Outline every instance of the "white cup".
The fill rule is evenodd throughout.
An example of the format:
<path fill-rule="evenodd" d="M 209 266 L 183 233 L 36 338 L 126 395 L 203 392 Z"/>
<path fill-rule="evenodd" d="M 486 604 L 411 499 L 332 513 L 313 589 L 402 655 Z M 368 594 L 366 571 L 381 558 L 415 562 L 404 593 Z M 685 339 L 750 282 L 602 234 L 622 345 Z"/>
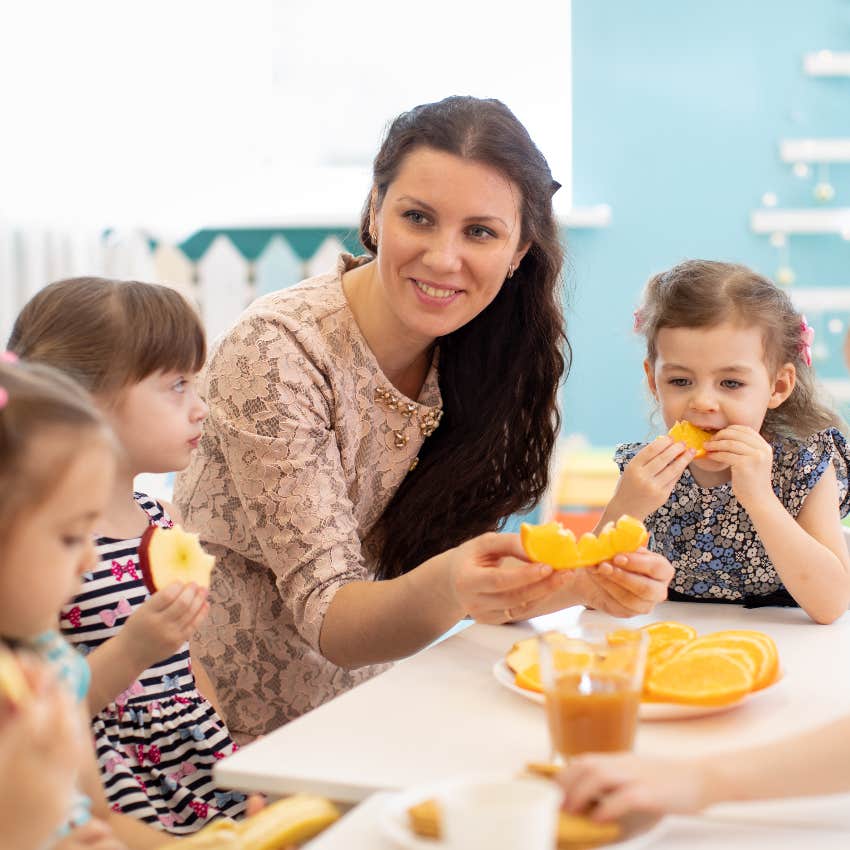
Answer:
<path fill-rule="evenodd" d="M 442 815 L 443 837 L 442 847 L 451 850 L 554 850 L 558 814 L 563 795 L 556 783 L 536 779 L 493 777 L 471 777 L 452 784 L 439 797 Z"/>

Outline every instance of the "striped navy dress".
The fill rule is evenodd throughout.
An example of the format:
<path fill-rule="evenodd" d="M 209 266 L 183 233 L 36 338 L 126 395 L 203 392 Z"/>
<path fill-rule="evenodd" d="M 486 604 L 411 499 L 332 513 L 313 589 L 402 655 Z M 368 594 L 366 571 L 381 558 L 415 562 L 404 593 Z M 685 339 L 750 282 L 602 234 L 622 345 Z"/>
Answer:
<path fill-rule="evenodd" d="M 152 666 L 92 720 L 92 730 L 106 795 L 112 808 L 173 834 L 194 833 L 206 823 L 222 815 L 237 817 L 245 811 L 245 796 L 216 787 L 211 773 L 214 764 L 238 748 L 210 703 L 196 690 L 187 643 L 175 655 Z M 139 538 L 125 539 L 99 538 L 96 542 L 98 566 L 84 576 L 80 593 L 62 610 L 62 633 L 84 656 L 117 633 L 130 615 L 150 597 L 142 578 L 138 557 Z M 157 501 L 137 492 L 133 496 L 154 525 L 170 527 L 172 522 Z"/>

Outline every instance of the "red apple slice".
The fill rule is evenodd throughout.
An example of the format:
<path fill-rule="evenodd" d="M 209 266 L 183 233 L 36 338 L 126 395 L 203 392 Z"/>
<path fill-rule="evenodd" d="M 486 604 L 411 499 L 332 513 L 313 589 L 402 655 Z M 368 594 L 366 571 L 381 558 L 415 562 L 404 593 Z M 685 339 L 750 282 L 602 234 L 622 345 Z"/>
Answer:
<path fill-rule="evenodd" d="M 198 535 L 186 532 L 178 524 L 169 529 L 151 525 L 143 534 L 139 548 L 139 561 L 144 581 L 150 592 L 154 593 L 175 582 L 187 584 L 193 582 L 200 586 L 208 588 L 210 584 L 210 576 L 216 558 L 205 553 L 199 541 Z"/>

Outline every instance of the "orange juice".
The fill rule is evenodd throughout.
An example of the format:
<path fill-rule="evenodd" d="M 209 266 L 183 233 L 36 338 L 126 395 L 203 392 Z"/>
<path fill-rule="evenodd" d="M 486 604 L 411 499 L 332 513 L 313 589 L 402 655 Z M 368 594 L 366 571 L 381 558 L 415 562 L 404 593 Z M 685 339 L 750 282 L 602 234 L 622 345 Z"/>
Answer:
<path fill-rule="evenodd" d="M 630 750 L 633 746 L 641 697 L 640 689 L 636 689 L 633 677 L 614 674 L 584 672 L 561 674 L 546 692 L 546 708 L 552 745 L 564 758 L 587 751 L 617 751 Z"/>

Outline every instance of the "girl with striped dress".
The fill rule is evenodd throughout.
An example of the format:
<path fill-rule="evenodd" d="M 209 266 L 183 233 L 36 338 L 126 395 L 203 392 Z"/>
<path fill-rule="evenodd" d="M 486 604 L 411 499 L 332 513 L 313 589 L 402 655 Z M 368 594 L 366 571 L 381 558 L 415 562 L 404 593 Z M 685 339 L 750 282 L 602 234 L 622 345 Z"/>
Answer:
<path fill-rule="evenodd" d="M 52 284 L 39 292 L 22 311 L 13 330 L 9 345 L 22 359 L 49 364 L 73 376 L 90 391 L 121 446 L 114 489 L 96 532 L 96 564 L 83 575 L 81 589 L 61 611 L 61 634 L 87 658 L 92 675 L 88 703 L 99 766 L 107 799 L 114 811 L 130 815 L 161 830 L 178 835 L 194 832 L 217 816 L 238 817 L 245 813 L 245 795 L 216 787 L 212 773 L 214 765 L 237 749 L 214 705 L 215 695 L 203 668 L 192 662 L 189 640 L 208 611 L 205 589 L 194 584 L 173 584 L 150 594 L 143 580 L 139 562 L 140 539 L 149 526 L 169 527 L 181 519 L 170 505 L 133 490 L 134 477 L 144 472 L 159 473 L 184 469 L 200 439 L 207 408 L 196 392 L 194 380 L 205 359 L 204 333 L 194 310 L 176 291 L 159 285 L 81 277 Z"/>

